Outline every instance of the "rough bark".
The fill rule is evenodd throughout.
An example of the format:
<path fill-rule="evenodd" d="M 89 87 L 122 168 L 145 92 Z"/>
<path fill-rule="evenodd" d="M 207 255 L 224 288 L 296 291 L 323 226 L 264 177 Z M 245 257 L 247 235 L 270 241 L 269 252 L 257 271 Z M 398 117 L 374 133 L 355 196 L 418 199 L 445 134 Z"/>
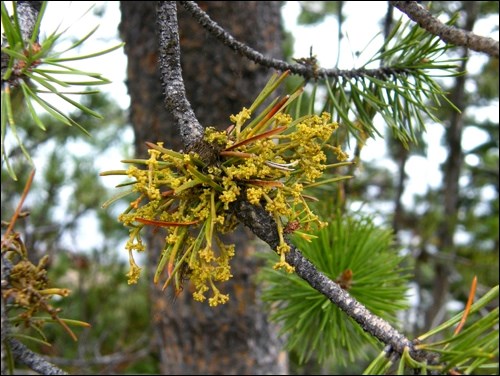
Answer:
<path fill-rule="evenodd" d="M 286 261 L 295 268 L 295 273 L 310 284 L 314 289 L 326 296 L 336 305 L 358 323 L 361 328 L 385 344 L 389 344 L 392 350 L 402 355 L 405 346 L 409 348 L 412 355 L 417 359 L 421 357 L 433 362 L 434 358 L 431 354 L 414 352 L 413 343 L 384 320 L 372 314 L 366 307 L 350 296 L 347 292 L 321 272 L 308 260 L 301 253 L 296 247 L 289 243 L 291 249 L 286 255 Z M 279 237 L 276 223 L 264 208 L 253 205 L 245 201 L 237 201 L 233 206 L 239 220 L 251 229 L 258 237 L 266 242 L 274 250 L 279 244 Z"/>
<path fill-rule="evenodd" d="M 38 18 L 38 15 L 42 5 L 42 1 L 17 1 L 17 5 L 18 19 L 20 24 L 21 34 L 24 41 L 28 40 L 32 37 L 35 27 L 36 22 Z M 34 39 L 35 40 L 39 39 L 37 34 Z"/>
<path fill-rule="evenodd" d="M 314 78 L 314 79 L 330 77 L 331 78 L 337 78 L 342 77 L 347 79 L 360 78 L 366 76 L 370 76 L 382 79 L 386 79 L 394 75 L 404 73 L 404 69 L 389 67 L 382 67 L 375 69 L 366 69 L 366 68 L 342 70 L 337 68 L 327 69 L 316 66 L 316 64 L 307 64 L 299 63 L 291 64 L 280 59 L 276 59 L 273 55 L 265 54 L 266 50 L 260 49 L 246 43 L 244 38 L 240 38 L 236 35 L 231 33 L 230 29 L 226 29 L 223 25 L 219 24 L 207 14 L 193 1 L 181 1 L 182 6 L 193 16 L 195 20 L 215 38 L 241 56 L 245 57 L 251 61 L 257 63 L 259 66 L 271 68 L 281 71 L 289 70 L 291 73 L 296 74 L 308 79 Z"/>
<path fill-rule="evenodd" d="M 236 245 L 237 253 L 231 264 L 234 277 L 225 287 L 230 296 L 230 302 L 223 306 L 214 308 L 193 301 L 189 286 L 173 302 L 170 293 L 162 292 L 160 286 L 151 286 L 152 318 L 157 338 L 155 342 L 160 360 L 160 372 L 166 374 L 286 374 L 286 357 L 280 352 L 281 344 L 277 337 L 275 328 L 269 324 L 258 299 L 259 293 L 253 280 L 259 265 L 254 256 L 256 246 L 248 236 L 240 233 L 233 241 Z M 222 130 L 229 125 L 229 115 L 237 112 L 244 106 L 248 106 L 269 79 L 270 72 L 239 56 L 204 31 L 202 27 L 179 7 L 179 18 L 182 72 L 188 98 L 198 119 L 203 126 L 215 126 Z M 159 69 L 158 40 L 156 33 L 156 2 L 121 2 L 122 18 L 120 29 L 125 42 L 128 59 L 128 85 L 131 98 L 131 120 L 135 129 L 137 154 L 145 156 L 144 141 L 165 141 L 165 145 L 178 150 L 183 148 L 178 130 L 165 108 Z M 199 3 L 215 20 L 240 39 L 271 56 L 281 57 L 280 2 L 231 2 L 215 1 Z M 149 247 L 150 266 L 156 262 L 163 238 L 161 233 Z"/>
<path fill-rule="evenodd" d="M 453 44 L 457 46 L 462 46 L 475 51 L 482 52 L 494 57 L 499 57 L 499 42 L 491 38 L 476 35 L 468 28 L 460 29 L 452 26 L 446 25 L 441 22 L 436 18 L 424 7 L 416 1 L 389 1 L 393 6 L 397 8 L 430 33 L 439 36 L 444 42 Z"/>
<path fill-rule="evenodd" d="M 176 4 L 174 1 L 163 1 L 158 5 L 157 21 L 159 40 L 160 67 L 162 82 L 164 89 L 165 103 L 167 111 L 171 113 L 179 127 L 180 135 L 182 139 L 184 146 L 189 150 L 198 142 L 202 139 L 204 131 L 202 125 L 198 121 L 185 95 L 185 87 L 181 69 L 180 56 L 180 50 Z"/>

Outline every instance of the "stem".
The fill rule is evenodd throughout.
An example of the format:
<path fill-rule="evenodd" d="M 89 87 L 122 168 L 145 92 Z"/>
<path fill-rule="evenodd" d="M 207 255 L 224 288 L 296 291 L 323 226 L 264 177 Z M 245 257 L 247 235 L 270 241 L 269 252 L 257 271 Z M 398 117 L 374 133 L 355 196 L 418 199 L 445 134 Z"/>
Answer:
<path fill-rule="evenodd" d="M 204 131 L 203 127 L 198 121 L 185 94 L 185 88 L 183 80 L 180 59 L 180 46 L 178 30 L 176 1 L 163 1 L 158 4 L 157 17 L 159 40 L 160 69 L 165 98 L 165 105 L 168 111 L 171 112 L 179 128 L 183 144 L 187 150 L 192 149 L 196 144 L 202 140 Z"/>
<path fill-rule="evenodd" d="M 295 246 L 287 242 L 290 246 L 290 251 L 286 253 L 286 261 L 295 268 L 295 272 L 315 289 L 320 292 L 358 323 L 364 330 L 385 344 L 390 345 L 392 350 L 401 355 L 405 348 L 409 348 L 410 353 L 414 359 L 426 359 L 430 362 L 435 362 L 432 354 L 416 350 L 412 341 L 400 333 L 387 322 L 372 313 L 337 284 L 322 273 L 308 260 L 301 253 Z M 261 239 L 267 243 L 275 250 L 279 244 L 279 236 L 276 223 L 268 213 L 262 208 L 251 204 L 245 201 L 236 201 L 234 205 L 234 210 L 238 219 L 248 227 Z"/>
<path fill-rule="evenodd" d="M 363 68 L 348 70 L 343 70 L 335 68 L 331 69 L 321 68 L 311 64 L 291 64 L 279 59 L 265 57 L 262 53 L 253 49 L 245 44 L 237 40 L 214 21 L 193 1 L 180 1 L 180 4 L 192 15 L 194 19 L 212 35 L 234 51 L 252 61 L 264 67 L 273 68 L 280 71 L 285 71 L 289 70 L 292 73 L 300 75 L 307 79 L 322 77 L 326 77 L 337 78 L 341 77 L 349 79 L 367 76 L 383 79 L 406 72 L 403 68 L 382 67 L 375 69 L 367 69 Z"/>
<path fill-rule="evenodd" d="M 397 8 L 420 26 L 430 33 L 440 37 L 444 42 L 468 48 L 475 51 L 482 52 L 494 57 L 499 57 L 499 42 L 491 38 L 487 37 L 479 36 L 470 31 L 446 25 L 441 22 L 437 19 L 424 7 L 416 1 L 390 1 L 390 4 Z"/>

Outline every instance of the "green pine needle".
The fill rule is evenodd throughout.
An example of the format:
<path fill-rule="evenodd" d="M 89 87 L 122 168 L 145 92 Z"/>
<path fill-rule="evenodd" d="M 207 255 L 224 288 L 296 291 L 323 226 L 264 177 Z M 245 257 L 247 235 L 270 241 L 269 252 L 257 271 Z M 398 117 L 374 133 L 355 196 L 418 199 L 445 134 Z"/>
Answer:
<path fill-rule="evenodd" d="M 31 158 L 24 148 L 23 143 L 16 132 L 15 115 L 26 108 L 36 125 L 45 131 L 46 127 L 34 106 L 34 102 L 61 123 L 70 126 L 74 125 L 86 134 L 90 136 L 84 125 L 78 123 L 72 118 L 62 112 L 48 101 L 41 98 L 40 94 L 52 93 L 86 114 L 102 119 L 102 116 L 83 104 L 78 100 L 71 99 L 68 94 L 88 95 L 95 94 L 97 90 L 70 90 L 75 86 L 89 86 L 107 84 L 111 81 L 94 72 L 85 72 L 59 63 L 62 62 L 87 59 L 102 55 L 122 47 L 123 43 L 114 46 L 91 54 L 66 57 L 63 54 L 78 47 L 94 34 L 95 28 L 64 51 L 58 52 L 53 50 L 67 29 L 62 32 L 55 31 L 39 43 L 35 42 L 38 35 L 38 31 L 45 11 L 46 2 L 43 2 L 35 27 L 34 33 L 29 40 L 23 42 L 15 6 L 13 18 L 11 17 L 3 1 L 1 7 L 1 18 L 7 45 L 2 47 L 2 53 L 10 57 L 8 65 L 2 78 L 2 130 L 1 134 L 2 154 L 9 175 L 15 180 L 16 176 L 8 160 L 8 154 L 5 149 L 5 140 L 8 130 L 14 137 L 27 159 L 31 164 Z M 55 67 L 59 69 L 45 69 L 46 66 Z M 75 81 L 74 75 L 83 78 Z M 61 92 L 58 87 L 67 88 Z"/>

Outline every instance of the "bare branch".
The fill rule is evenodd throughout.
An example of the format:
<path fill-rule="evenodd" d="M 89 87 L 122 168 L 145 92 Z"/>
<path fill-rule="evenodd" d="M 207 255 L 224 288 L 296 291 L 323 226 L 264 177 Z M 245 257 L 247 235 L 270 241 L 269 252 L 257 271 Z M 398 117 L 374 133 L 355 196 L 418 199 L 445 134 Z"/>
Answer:
<path fill-rule="evenodd" d="M 310 261 L 306 259 L 298 249 L 289 243 L 291 249 L 286 255 L 286 261 L 295 268 L 296 274 L 306 281 L 315 289 L 324 295 L 354 320 L 367 332 L 385 344 L 390 346 L 395 353 L 402 354 L 405 347 L 409 347 L 411 355 L 416 359 L 426 359 L 434 364 L 435 360 L 433 354 L 416 351 L 411 341 L 395 329 L 386 321 L 372 314 L 369 310 L 350 295 L 336 283 L 320 272 L 316 268 Z M 274 220 L 263 208 L 251 204 L 245 201 L 237 201 L 233 206 L 238 219 L 248 227 L 261 239 L 267 243 L 275 250 L 279 243 L 278 229 Z"/>
<path fill-rule="evenodd" d="M 62 365 L 81 368 L 93 366 L 103 366 L 112 367 L 124 363 L 130 364 L 146 357 L 151 353 L 151 350 L 147 347 L 134 351 L 129 352 L 129 351 L 118 352 L 113 354 L 96 356 L 90 359 L 76 359 L 58 358 L 52 357 L 50 360 L 57 364 Z"/>
<path fill-rule="evenodd" d="M 17 360 L 21 363 L 29 367 L 33 370 L 43 375 L 67 375 L 68 373 L 55 366 L 46 360 L 40 355 L 35 353 L 19 342 L 12 338 L 8 338 L 7 342 L 14 357 Z"/>
<path fill-rule="evenodd" d="M 180 1 L 181 5 L 212 35 L 218 39 L 224 44 L 239 54 L 258 64 L 265 67 L 272 68 L 282 71 L 290 70 L 292 73 L 300 75 L 305 78 L 312 78 L 317 79 L 318 77 L 345 78 L 349 79 L 367 76 L 384 79 L 388 77 L 407 72 L 406 69 L 387 67 L 381 67 L 377 69 L 365 69 L 363 68 L 350 70 L 328 69 L 318 67 L 314 64 L 291 64 L 281 60 L 273 58 L 267 58 L 261 53 L 255 50 L 243 43 L 237 40 L 214 21 L 193 1 Z"/>
<path fill-rule="evenodd" d="M 446 25 L 441 22 L 437 19 L 425 8 L 416 1 L 390 1 L 390 3 L 408 16 L 408 17 L 430 33 L 440 37 L 444 42 L 468 48 L 475 51 L 482 52 L 494 57 L 499 57 L 499 42 L 491 38 L 477 35 L 469 31 Z"/>
<path fill-rule="evenodd" d="M 186 96 L 180 61 L 180 47 L 178 29 L 176 1 L 163 1 L 158 4 L 157 16 L 159 39 L 160 69 L 165 96 L 165 104 L 168 111 L 171 112 L 180 129 L 181 138 L 186 149 L 191 150 L 197 143 L 202 140 L 204 129 L 197 119 Z"/>

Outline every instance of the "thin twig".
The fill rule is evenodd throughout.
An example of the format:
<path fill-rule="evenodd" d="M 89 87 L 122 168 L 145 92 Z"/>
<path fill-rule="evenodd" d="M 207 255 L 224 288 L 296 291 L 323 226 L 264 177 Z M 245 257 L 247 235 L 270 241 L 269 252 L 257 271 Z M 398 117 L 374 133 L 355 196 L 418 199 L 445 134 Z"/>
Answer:
<path fill-rule="evenodd" d="M 107 367 L 119 365 L 123 363 L 130 364 L 146 357 L 151 354 L 151 350 L 147 347 L 132 351 L 126 351 L 105 355 L 101 355 L 88 359 L 71 359 L 59 357 L 52 357 L 51 361 L 57 364 L 71 367 L 86 368 L 93 366 L 107 366 Z"/>
<path fill-rule="evenodd" d="M 472 32 L 444 24 L 433 16 L 428 10 L 416 1 L 390 1 L 391 4 L 405 14 L 412 20 L 431 34 L 438 36 L 445 42 L 458 46 L 463 46 L 475 51 L 482 52 L 494 57 L 499 57 L 499 42 L 491 38 L 477 35 Z"/>
<path fill-rule="evenodd" d="M 2 238 L 2 247 L 9 241 L 8 237 L 14 226 L 21 211 L 22 207 L 31 187 L 35 172 L 35 170 L 32 170 L 25 185 L 22 195 L 14 214 L 13 215 L 10 221 L 7 229 L 4 234 Z"/>
<path fill-rule="evenodd" d="M 265 57 L 263 54 L 255 50 L 243 43 L 237 40 L 223 28 L 214 21 L 193 1 L 180 1 L 180 4 L 192 15 L 194 19 L 212 35 L 218 39 L 224 44 L 239 54 L 260 65 L 265 67 L 272 68 L 282 71 L 290 70 L 292 73 L 297 74 L 307 79 L 316 79 L 320 77 L 340 78 L 340 77 L 348 79 L 365 77 L 366 76 L 384 79 L 407 72 L 407 70 L 402 68 L 382 67 L 375 69 L 366 69 L 362 68 L 349 70 L 334 69 L 327 69 L 318 67 L 314 64 L 291 64 L 279 59 Z"/>

